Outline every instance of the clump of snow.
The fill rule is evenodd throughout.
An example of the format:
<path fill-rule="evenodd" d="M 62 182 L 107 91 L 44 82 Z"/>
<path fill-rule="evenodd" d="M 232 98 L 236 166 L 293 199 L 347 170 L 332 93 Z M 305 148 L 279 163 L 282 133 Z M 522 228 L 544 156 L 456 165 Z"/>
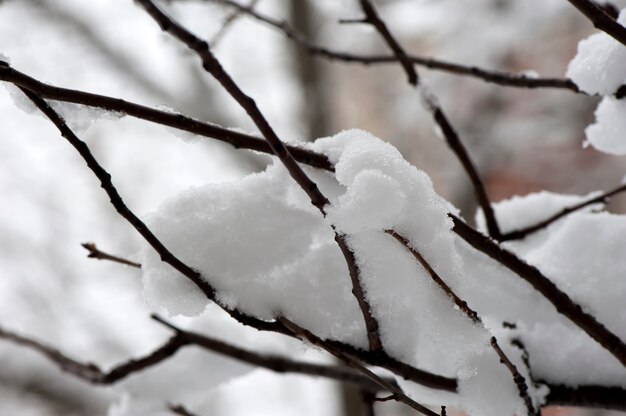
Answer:
<path fill-rule="evenodd" d="M 616 98 L 607 96 L 599 104 L 595 112 L 596 122 L 585 129 L 586 137 L 589 143 L 595 148 L 604 152 L 618 155 L 622 155 L 626 154 L 626 138 L 624 134 L 626 130 L 626 100 Z M 626 47 L 621 48 L 626 49 Z"/>
<path fill-rule="evenodd" d="M 626 84 L 626 47 L 605 33 L 601 32 L 580 41 L 577 54 L 569 64 L 566 75 L 573 80 L 580 89 L 589 94 L 599 94 L 605 96 L 595 112 L 596 122 L 585 130 L 587 141 L 585 145 L 590 144 L 598 150 L 608 153 L 621 155 L 626 153 L 626 140 L 622 133 L 626 125 L 625 118 L 623 116 L 626 105 L 623 101 L 611 97 L 621 86 Z M 618 16 L 618 21 L 621 25 L 626 26 L 626 8 Z"/>
<path fill-rule="evenodd" d="M 579 42 L 577 54 L 568 66 L 566 76 L 573 80 L 580 89 L 589 94 L 611 95 L 622 85 L 626 82 L 626 47 L 604 32 L 599 32 Z M 621 25 L 626 25 L 626 13 L 623 9 L 619 16 L 618 21 Z"/>
<path fill-rule="evenodd" d="M 330 201 L 325 219 L 310 203 L 306 195 L 289 176 L 283 166 L 276 162 L 263 172 L 230 184 L 213 184 L 191 189 L 165 202 L 146 222 L 166 246 L 182 260 L 199 271 L 215 288 L 222 304 L 263 319 L 286 316 L 321 337 L 346 342 L 361 348 L 368 347 L 363 318 L 354 297 L 345 260 L 335 242 L 331 225 L 346 236 L 360 270 L 361 282 L 373 314 L 379 323 L 382 343 L 388 353 L 413 365 L 438 374 L 459 378 L 481 386 L 462 392 L 462 407 L 465 400 L 497 399 L 490 391 L 494 382 L 506 387 L 507 412 L 511 414 L 519 407 L 520 400 L 510 375 L 506 371 L 493 375 L 490 367 L 496 354 L 488 349 L 489 333 L 466 317 L 433 281 L 407 248 L 384 231 L 391 228 L 407 239 L 411 247 L 419 252 L 451 287 L 460 287 L 467 278 L 462 254 L 458 249 L 448 214 L 451 205 L 435 193 L 429 177 L 403 159 L 396 149 L 363 131 L 349 130 L 332 137 L 320 139 L 309 145 L 313 150 L 325 153 L 335 165 L 335 175 L 310 169 L 306 170 Z M 143 249 L 143 279 L 148 302 L 165 306 L 174 314 L 197 314 L 208 304 L 200 291 L 160 260 L 150 247 Z M 434 396 L 419 389 L 406 389 L 418 399 L 432 400 Z M 505 404 L 493 410 L 482 408 L 479 414 L 488 416 L 499 414 Z M 477 408 L 468 407 L 472 414 L 478 414 Z M 486 354 L 494 357 L 481 359 Z"/>
<path fill-rule="evenodd" d="M 529 70 L 520 71 L 518 74 L 518 75 L 523 77 L 526 78 L 536 79 L 540 77 L 539 73 L 535 70 Z"/>
<path fill-rule="evenodd" d="M 460 380 L 459 394 L 452 398 L 402 381 L 406 393 L 425 403 L 458 405 L 473 415 L 489 416 L 524 413 L 524 404 L 510 374 L 487 344 L 490 336 L 497 336 L 503 349 L 527 379 L 531 378 L 521 358 L 521 351 L 510 344 L 510 332 L 502 327 L 504 320 L 517 324 L 516 336 L 528 346 L 531 363 L 541 363 L 533 376 L 558 383 L 612 383 L 625 379 L 626 373 L 607 352 L 563 316 L 530 285 L 493 260 L 471 248 L 451 231 L 450 204 L 435 193 L 428 175 L 407 163 L 396 149 L 363 131 L 351 130 L 309 144 L 313 150 L 325 153 L 335 165 L 335 175 L 306 168 L 330 202 L 325 219 L 278 161 L 260 173 L 226 184 L 211 184 L 189 190 L 169 200 L 146 219 L 149 226 L 172 252 L 198 271 L 215 287 L 220 303 L 265 320 L 284 315 L 323 338 L 334 339 L 367 349 L 365 327 L 352 288 L 345 260 L 335 242 L 331 226 L 345 235 L 360 270 L 361 282 L 373 315 L 379 321 L 382 344 L 389 354 L 421 369 Z M 506 243 L 508 248 L 539 268 L 562 289 L 615 333 L 626 338 L 626 311 L 619 310 L 626 293 L 626 266 L 621 238 L 626 232 L 625 217 L 592 212 L 599 204 L 566 217 L 523 241 Z M 196 287 L 164 263 L 147 245 L 142 252 L 144 291 L 149 303 L 166 306 L 173 314 L 198 314 L 208 303 Z M 507 200 L 493 206 L 504 231 L 530 225 L 591 196 L 559 195 L 545 192 Z M 484 318 L 485 328 L 475 324 L 453 305 L 407 248 L 384 231 L 392 229 L 404 237 L 413 249 L 419 252 L 448 285 Z M 544 342 L 552 333 L 567 345 L 550 364 L 544 357 L 554 357 Z M 593 358 L 594 368 L 566 365 L 562 360 L 578 361 L 581 351 Z M 529 393 L 536 404 L 543 402 L 546 390 L 529 382 Z M 611 287 L 610 293 L 594 290 L 596 286 Z"/>
<path fill-rule="evenodd" d="M 7 56 L 1 53 L 0 54 L 0 61 L 4 61 L 5 63 L 10 65 L 10 58 Z"/>
<path fill-rule="evenodd" d="M 534 378 L 567 385 L 594 384 L 625 386 L 626 371 L 613 356 L 566 318 L 559 314 L 552 305 L 527 283 L 494 261 L 470 248 L 465 242 L 458 240 L 458 249 L 464 259 L 466 279 L 461 280 L 457 290 L 464 294 L 465 299 L 478 310 L 492 333 L 502 340 L 503 332 L 501 322 L 506 321 L 517 324 L 517 336 L 527 346 Z M 623 277 L 626 273 L 626 259 L 618 252 L 624 248 L 623 237 L 626 225 L 626 216 L 595 211 L 601 203 L 569 215 L 520 241 L 512 241 L 505 244 L 507 248 L 538 268 L 563 291 L 622 339 L 626 339 L 626 330 L 623 323 L 626 319 L 623 300 L 626 296 L 626 284 Z M 493 204 L 497 218 L 506 228 L 520 228 L 548 217 L 564 208 L 592 197 L 593 193 L 584 197 L 542 192 Z M 575 361 L 582 361 L 576 366 L 566 365 Z M 554 352 L 554 345 L 559 345 L 558 353 Z M 597 288 L 611 288 L 607 292 Z"/>

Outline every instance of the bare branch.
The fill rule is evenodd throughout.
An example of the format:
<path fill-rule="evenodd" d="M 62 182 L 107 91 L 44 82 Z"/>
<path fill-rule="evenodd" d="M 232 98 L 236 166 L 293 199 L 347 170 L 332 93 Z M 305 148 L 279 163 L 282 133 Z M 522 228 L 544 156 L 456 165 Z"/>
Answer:
<path fill-rule="evenodd" d="M 263 368 L 279 373 L 294 373 L 312 376 L 317 376 L 332 379 L 337 381 L 354 383 L 370 389 L 376 387 L 369 379 L 354 371 L 343 367 L 317 364 L 293 360 L 282 356 L 271 354 L 263 354 L 244 349 L 214 338 L 194 332 L 181 329 L 153 314 L 153 319 L 165 325 L 172 330 L 189 344 L 195 345 L 211 351 L 237 360 L 255 366 Z"/>
<path fill-rule="evenodd" d="M 236 10 L 230 13 L 224 20 L 219 30 L 212 37 L 209 41 L 209 43 L 214 49 L 227 32 L 228 30 L 244 13 L 240 10 Z M 246 7 L 252 10 L 258 2 L 258 0 L 250 0 L 249 4 Z"/>
<path fill-rule="evenodd" d="M 626 367 L 626 344 L 616 335 L 609 330 L 570 298 L 566 293 L 562 291 L 539 270 L 518 257 L 513 253 L 503 248 L 491 239 L 470 227 L 463 221 L 452 214 L 448 214 L 454 223 L 453 231 L 473 247 L 505 266 L 530 284 L 549 301 L 553 304 L 557 311 L 568 318 L 608 351 Z"/>
<path fill-rule="evenodd" d="M 611 197 L 622 192 L 626 191 L 626 184 L 622 184 L 595 197 L 563 209 L 557 213 L 533 225 L 505 233 L 501 237 L 500 241 L 505 241 L 521 239 L 533 233 L 546 228 L 553 223 L 566 216 L 582 209 L 588 206 L 598 203 L 608 203 Z"/>
<path fill-rule="evenodd" d="M 107 372 L 103 372 L 99 367 L 91 363 L 82 363 L 73 359 L 68 357 L 58 350 L 43 343 L 0 328 L 0 338 L 28 348 L 38 352 L 55 364 L 63 371 L 92 384 L 107 385 L 113 384 L 132 374 L 143 370 L 159 363 L 171 357 L 183 346 L 188 344 L 183 338 L 177 335 L 170 338 L 165 344 L 149 354 L 141 358 L 129 360 L 116 366 Z"/>
<path fill-rule="evenodd" d="M 489 70 L 473 66 L 467 66 L 431 58 L 412 55 L 406 55 L 412 64 L 425 67 L 429 69 L 447 72 L 455 75 L 472 77 L 502 86 L 534 89 L 539 88 L 547 88 L 564 89 L 583 94 L 571 80 L 563 78 L 539 78 L 531 77 L 521 74 L 514 74 L 498 71 Z M 231 0 L 207 0 L 216 3 L 223 4 L 236 9 L 243 13 L 280 31 L 296 44 L 312 54 L 330 60 L 351 63 L 359 63 L 364 65 L 387 64 L 395 64 L 399 61 L 395 55 L 362 55 L 338 51 L 314 44 L 303 35 L 291 27 L 287 22 L 271 18 L 248 7 Z M 341 20 L 340 23 L 364 23 L 363 19 L 357 19 Z"/>
<path fill-rule="evenodd" d="M 95 243 L 91 242 L 81 244 L 89 253 L 87 257 L 96 259 L 101 260 L 106 260 L 126 265 L 137 268 L 141 268 L 141 264 L 136 262 L 131 261 L 123 258 L 106 253 L 98 249 Z"/>
<path fill-rule="evenodd" d="M 0 80 L 10 82 L 17 86 L 30 90 L 44 98 L 84 105 L 120 113 L 155 123 L 178 129 L 202 136 L 225 142 L 236 148 L 247 149 L 272 154 L 272 151 L 266 141 L 260 138 L 220 127 L 216 125 L 200 121 L 180 114 L 154 109 L 120 99 L 86 92 L 58 87 L 43 83 L 11 67 L 6 63 L 0 60 Z M 333 167 L 326 156 L 292 145 L 286 145 L 290 152 L 298 161 L 318 168 L 332 171 Z"/>
<path fill-rule="evenodd" d="M 246 112 L 258 128 L 267 141 L 273 152 L 280 160 L 288 171 L 290 175 L 309 197 L 313 205 L 324 215 L 326 214 L 325 208 L 329 201 L 321 192 L 316 183 L 312 181 L 298 164 L 258 108 L 254 100 L 243 92 L 214 56 L 206 42 L 198 38 L 182 26 L 163 13 L 151 0 L 136 0 L 158 24 L 162 30 L 169 33 L 196 53 L 201 59 L 203 68 L 212 75 Z M 353 254 L 348 246 L 345 236 L 341 235 L 333 228 L 335 235 L 335 239 L 340 248 L 348 266 L 350 276 L 353 287 L 353 293 L 357 300 L 364 319 L 371 351 L 379 351 L 383 348 L 378 331 L 378 324 L 364 295 Z"/>
<path fill-rule="evenodd" d="M 601 30 L 622 44 L 626 46 L 626 28 L 620 24 L 604 11 L 605 10 L 597 6 L 594 2 L 587 0 L 567 0 L 589 19 L 597 29 Z"/>
<path fill-rule="evenodd" d="M 490 236 L 499 239 L 501 233 L 492 207 L 481 178 L 465 147 L 440 106 L 427 92 L 422 91 L 422 95 L 436 123 L 442 131 L 448 145 L 456 155 L 471 180 L 478 202 L 484 213 Z M 360 4 L 365 16 L 366 22 L 370 24 L 378 31 L 394 54 L 406 73 L 409 84 L 417 88 L 419 84 L 419 77 L 412 63 L 404 50 L 391 33 L 384 22 L 379 16 L 371 2 L 367 0 L 360 0 Z"/>

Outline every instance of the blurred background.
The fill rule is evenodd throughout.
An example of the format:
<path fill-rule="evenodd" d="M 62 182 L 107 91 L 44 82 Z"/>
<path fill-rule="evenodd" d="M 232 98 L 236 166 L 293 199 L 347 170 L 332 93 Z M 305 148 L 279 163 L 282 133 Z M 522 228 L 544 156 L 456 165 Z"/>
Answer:
<path fill-rule="evenodd" d="M 0 93 L 0 326 L 44 341 L 79 359 L 106 367 L 152 350 L 167 338 L 168 332 L 152 321 L 141 295 L 140 273 L 133 269 L 88 258 L 80 243 L 94 240 L 103 250 L 133 258 L 138 250 L 138 236 L 114 211 L 92 174 L 47 119 L 29 113 L 17 90 L 9 86 Z M 362 128 L 395 145 L 409 161 L 430 175 L 438 192 L 454 203 L 471 222 L 476 208 L 472 187 L 452 153 L 434 131 L 432 121 L 396 64 L 366 66 L 325 60 L 308 54 L 275 29 L 212 1 L 170 0 L 162 3 L 171 15 L 211 43 L 218 57 L 242 88 L 255 99 L 281 138 L 291 142 L 308 141 L 351 128 Z M 0 52 L 15 68 L 52 85 L 90 91 L 179 112 L 220 125 L 255 132 L 247 116 L 201 68 L 196 57 L 158 28 L 131 0 L 0 0 Z M 581 194 L 618 185 L 625 174 L 625 157 L 609 156 L 583 146 L 585 127 L 592 122 L 598 99 L 563 90 L 546 89 L 532 90 L 496 86 L 476 79 L 421 69 L 422 78 L 436 95 L 480 170 L 492 202 L 541 190 Z M 563 77 L 578 41 L 593 32 L 593 26 L 564 0 L 389 0 L 377 2 L 384 20 L 412 54 L 514 73 L 534 71 L 544 77 Z M 141 217 L 157 207 L 161 201 L 187 188 L 210 182 L 228 182 L 264 168 L 270 158 L 131 118 L 70 105 L 57 106 L 111 174 L 126 203 Z M 134 414 L 124 409 L 125 389 L 94 387 L 62 373 L 36 354 L 0 340 L 0 415 L 111 415 Z M 217 386 L 196 405 L 197 414 L 260 415 L 324 415 L 363 414 L 357 392 L 334 383 L 249 369 L 242 376 Z M 265 15 L 288 22 L 313 42 L 341 51 L 363 54 L 388 54 L 385 46 L 369 26 L 339 24 L 337 19 L 361 16 L 353 0 L 238 0 Z M 404 414 L 409 411 L 392 403 L 376 404 L 377 414 Z M 625 198 L 615 198 L 611 209 L 623 210 Z M 582 414 L 582 410 L 550 409 L 550 413 Z M 215 367 L 233 364 L 217 357 L 213 357 Z M 621 9 L 626 1 L 614 1 Z"/>

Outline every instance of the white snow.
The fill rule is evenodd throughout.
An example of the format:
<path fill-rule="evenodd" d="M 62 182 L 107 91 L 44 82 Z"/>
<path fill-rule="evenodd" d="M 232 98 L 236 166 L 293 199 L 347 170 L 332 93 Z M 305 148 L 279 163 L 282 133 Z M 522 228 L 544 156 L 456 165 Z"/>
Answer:
<path fill-rule="evenodd" d="M 451 206 L 435 193 L 427 175 L 405 161 L 396 149 L 365 132 L 352 130 L 311 143 L 312 149 L 326 153 L 335 164 L 336 181 L 328 173 L 308 171 L 332 202 L 324 219 L 277 161 L 261 174 L 250 175 L 234 183 L 204 186 L 189 190 L 169 200 L 147 218 L 147 222 L 164 244 L 185 262 L 198 270 L 217 290 L 221 303 L 264 319 L 286 316 L 323 338 L 336 339 L 363 348 L 367 346 L 363 318 L 353 295 L 345 261 L 334 241 L 331 225 L 346 235 L 359 267 L 362 284 L 374 316 L 380 322 L 382 344 L 390 354 L 420 368 L 440 374 L 459 378 L 472 388 L 462 388 L 459 404 L 473 414 L 496 415 L 505 409 L 511 414 L 519 408 L 521 401 L 511 376 L 506 370 L 492 368 L 499 361 L 487 344 L 490 334 L 462 314 L 405 247 L 383 231 L 393 229 L 408 239 L 411 246 L 420 252 L 447 283 L 454 287 L 467 279 L 463 256 L 451 231 L 452 224 L 447 215 Z M 193 314 L 202 311 L 206 304 L 199 291 L 166 265 L 148 248 L 143 249 L 145 295 L 150 303 L 165 305 L 173 314 Z M 418 399 L 434 399 L 431 393 L 408 386 L 407 391 Z M 501 401 L 491 410 L 474 406 L 486 398 Z M 494 382 L 503 387 L 496 393 L 491 393 Z"/>
<path fill-rule="evenodd" d="M 595 149 L 608 153 L 618 155 L 622 155 L 626 154 L 626 103 L 625 99 L 617 99 L 613 97 L 607 96 L 599 104 L 595 112 L 595 123 L 587 127 L 585 131 L 587 140 Z"/>
<path fill-rule="evenodd" d="M 626 138 L 623 133 L 626 129 L 626 117 L 624 117 L 626 105 L 622 99 L 617 99 L 612 96 L 622 85 L 626 84 L 626 47 L 605 33 L 601 31 L 581 41 L 578 46 L 578 53 L 569 64 L 566 75 L 573 80 L 580 89 L 589 94 L 599 94 L 605 96 L 595 111 L 596 122 L 585 129 L 586 139 L 585 145 L 590 144 L 599 151 L 619 155 L 626 154 Z M 618 22 L 626 26 L 626 8 L 619 15 Z"/>
<path fill-rule="evenodd" d="M 568 66 L 566 76 L 572 79 L 581 90 L 589 94 L 611 95 L 622 85 L 626 82 L 626 47 L 605 33 L 600 31 L 579 42 L 577 54 Z M 626 12 L 622 11 L 619 16 L 618 21 L 623 26 L 626 22 Z"/>

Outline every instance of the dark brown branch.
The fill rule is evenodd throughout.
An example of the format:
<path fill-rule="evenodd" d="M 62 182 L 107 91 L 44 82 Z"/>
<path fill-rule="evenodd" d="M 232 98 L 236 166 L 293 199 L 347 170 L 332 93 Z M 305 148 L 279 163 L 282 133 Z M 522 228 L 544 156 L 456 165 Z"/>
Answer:
<path fill-rule="evenodd" d="M 412 55 L 407 55 L 412 64 L 425 67 L 429 69 L 443 71 L 456 75 L 474 77 L 486 82 L 492 83 L 502 86 L 534 89 L 539 88 L 547 88 L 564 89 L 583 94 L 571 80 L 560 78 L 539 78 L 531 77 L 521 74 L 512 74 L 504 72 L 489 70 L 473 66 L 467 66 L 435 59 Z M 296 44 L 312 54 L 326 59 L 351 63 L 359 63 L 364 65 L 385 64 L 395 64 L 398 60 L 396 56 L 370 55 L 362 55 L 338 51 L 314 44 L 308 39 L 290 26 L 287 22 L 271 18 L 237 2 L 229 0 L 208 0 L 212 2 L 223 4 L 236 9 L 247 15 L 280 31 Z M 364 19 L 351 19 L 350 23 L 364 23 Z"/>
<path fill-rule="evenodd" d="M 453 231 L 473 247 L 495 260 L 512 271 L 530 284 L 550 302 L 560 314 L 564 315 L 613 355 L 626 368 L 626 344 L 617 336 L 609 330 L 570 298 L 567 294 L 563 292 L 539 270 L 518 257 L 513 253 L 501 247 L 491 239 L 470 227 L 464 221 L 449 213 L 454 223 Z"/>
<path fill-rule="evenodd" d="M 84 247 L 89 253 L 87 257 L 96 259 L 101 260 L 106 260 L 126 265 L 137 268 L 141 268 L 141 264 L 136 262 L 131 261 L 123 258 L 106 253 L 98 249 L 95 243 L 91 242 L 81 243 L 82 247 Z"/>
<path fill-rule="evenodd" d="M 459 297 L 439 275 L 417 249 L 415 249 L 405 237 L 391 230 L 385 232 L 403 245 L 414 257 L 427 272 L 430 277 L 465 315 L 476 324 L 480 325 L 483 329 L 487 330 L 483 322 L 478 313 L 469 306 L 466 301 Z M 527 409 L 529 415 L 537 415 L 538 413 L 533 404 L 528 392 L 528 385 L 526 380 L 519 372 L 516 367 L 510 360 L 499 346 L 496 338 L 492 336 L 490 340 L 490 346 L 495 351 L 499 358 L 501 363 L 504 364 L 511 374 L 516 385 L 520 396 L 523 400 Z"/>
<path fill-rule="evenodd" d="M 104 372 L 93 364 L 79 362 L 68 357 L 58 350 L 35 340 L 8 331 L 0 327 L 0 338 L 40 353 L 58 366 L 61 370 L 92 384 L 108 385 L 113 384 L 134 373 L 145 369 L 173 356 L 178 349 L 192 345 L 195 339 L 203 339 L 202 343 L 196 345 L 219 354 L 257 366 L 265 356 L 236 347 L 221 349 L 211 347 L 225 343 L 203 335 L 192 333 L 195 337 L 186 338 L 187 331 L 176 329 L 176 335 L 170 338 L 164 345 L 142 358 L 134 359 L 118 365 L 108 372 Z M 618 387 L 592 386 L 580 386 L 576 388 L 542 382 L 551 388 L 546 405 L 593 407 L 621 410 L 626 410 L 626 392 Z M 325 377 L 343 382 L 354 383 L 365 388 L 379 388 L 370 379 L 348 368 L 313 364 L 284 359 L 276 363 L 263 367 L 281 373 L 290 373 L 290 365 L 296 373 Z M 452 378 L 453 388 L 448 388 L 435 384 L 423 384 L 428 387 L 455 392 L 456 382 Z M 339 349 L 341 344 L 326 342 Z M 247 355 L 252 353 L 253 359 L 245 361 Z M 239 354 L 237 350 L 242 350 L 246 354 Z M 418 379 L 411 380 L 422 384 Z"/>
<path fill-rule="evenodd" d="M 196 332 L 183 330 L 157 316 L 153 315 L 154 319 L 172 329 L 178 336 L 189 344 L 198 346 L 219 354 L 226 356 L 251 365 L 263 368 L 279 373 L 292 373 L 322 377 L 338 381 L 353 383 L 372 389 L 377 387 L 369 379 L 350 369 L 342 367 L 297 361 L 274 354 L 262 354 L 241 348 Z"/>
<path fill-rule="evenodd" d="M 277 319 L 291 330 L 295 336 L 325 350 L 343 362 L 347 366 L 356 370 L 371 380 L 383 389 L 387 390 L 395 396 L 396 400 L 406 404 L 421 413 L 427 416 L 439 416 L 436 413 L 407 396 L 397 385 L 386 380 L 371 371 L 354 358 L 337 349 L 330 343 L 326 342 L 309 331 L 283 317 Z"/>
<path fill-rule="evenodd" d="M 622 44 L 626 46 L 626 28 L 620 24 L 609 15 L 606 12 L 591 1 L 587 0 L 567 0 L 582 13 L 593 23 L 594 27 L 604 32 Z"/>
<path fill-rule="evenodd" d="M 423 92 L 422 94 L 436 123 L 441 130 L 448 145 L 456 155 L 471 180 L 478 202 L 484 213 L 490 236 L 499 239 L 501 233 L 485 188 L 481 178 L 465 147 L 443 111 L 436 101 Z M 379 16 L 375 8 L 369 0 L 360 0 L 360 4 L 365 16 L 366 22 L 370 24 L 378 31 L 394 54 L 406 73 L 409 84 L 417 88 L 419 87 L 419 77 L 415 68 L 404 50 L 391 33 L 384 22 Z"/>
<path fill-rule="evenodd" d="M 183 338 L 177 335 L 170 338 L 165 344 L 146 356 L 136 359 L 132 359 L 116 366 L 107 372 L 103 372 L 100 368 L 91 363 L 82 363 L 68 357 L 58 350 L 38 341 L 28 338 L 0 328 L 0 338 L 28 348 L 38 352 L 55 364 L 63 371 L 90 383 L 94 384 L 107 385 L 113 384 L 132 374 L 143 370 L 159 363 L 172 356 L 183 346 L 188 344 Z"/>
<path fill-rule="evenodd" d="M 194 35 L 185 28 L 173 20 L 164 13 L 150 0 L 136 0 L 164 31 L 169 33 L 196 53 L 201 59 L 203 68 L 212 75 L 246 112 L 267 141 L 272 151 L 279 159 L 288 171 L 290 175 L 309 197 L 313 205 L 325 216 L 326 206 L 329 202 L 319 189 L 316 183 L 312 181 L 298 164 L 289 151 L 277 135 L 257 106 L 254 100 L 243 92 L 222 66 L 210 49 L 208 44 Z M 349 248 L 345 237 L 335 230 L 335 239 L 341 250 L 347 263 L 353 287 L 353 293 L 357 300 L 364 319 L 371 351 L 379 351 L 383 348 L 378 331 L 378 324 L 364 295 L 358 274 L 358 267 L 354 260 L 354 256 Z"/>
<path fill-rule="evenodd" d="M 611 197 L 619 193 L 626 191 L 626 184 L 622 184 L 597 196 L 569 207 L 567 207 L 555 214 L 533 225 L 516 230 L 508 232 L 502 235 L 500 241 L 505 241 L 521 239 L 533 233 L 544 229 L 558 220 L 570 214 L 580 210 L 590 205 L 598 203 L 608 203 Z"/>
<path fill-rule="evenodd" d="M 200 121 L 180 114 L 154 109 L 120 99 L 86 92 L 58 87 L 43 83 L 15 69 L 0 61 L 0 79 L 29 90 L 44 98 L 84 105 L 120 113 L 155 123 L 225 142 L 239 149 L 247 149 L 272 154 L 272 151 L 266 141 L 260 138 L 220 127 L 216 125 Z M 319 168 L 332 171 L 333 167 L 326 156 L 292 145 L 286 145 L 292 155 L 300 162 Z"/>

